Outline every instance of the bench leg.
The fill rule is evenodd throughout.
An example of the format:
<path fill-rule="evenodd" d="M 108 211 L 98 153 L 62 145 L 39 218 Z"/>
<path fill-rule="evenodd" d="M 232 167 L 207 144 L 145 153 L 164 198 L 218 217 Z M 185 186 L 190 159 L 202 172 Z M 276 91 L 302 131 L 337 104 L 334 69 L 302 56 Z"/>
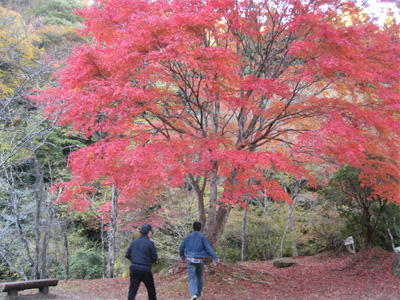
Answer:
<path fill-rule="evenodd" d="M 18 291 L 16 290 L 10 290 L 12 291 L 8 291 L 7 294 L 8 297 L 13 298 L 18 296 Z"/>
<path fill-rule="evenodd" d="M 39 292 L 43 294 L 46 294 L 46 296 L 49 292 L 49 287 L 47 286 L 45 287 L 43 287 L 39 288 Z"/>

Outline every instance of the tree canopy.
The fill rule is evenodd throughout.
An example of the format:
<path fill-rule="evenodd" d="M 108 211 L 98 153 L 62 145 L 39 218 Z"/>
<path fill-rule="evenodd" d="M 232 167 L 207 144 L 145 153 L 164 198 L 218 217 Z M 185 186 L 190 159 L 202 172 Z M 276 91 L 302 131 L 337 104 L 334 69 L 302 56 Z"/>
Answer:
<path fill-rule="evenodd" d="M 38 100 L 45 106 L 48 115 L 62 112 L 59 122 L 84 135 L 102 137 L 94 144 L 79 150 L 70 156 L 70 167 L 74 177 L 67 183 L 61 200 L 74 202 L 77 207 L 87 207 L 86 195 L 94 191 L 92 183 L 96 182 L 117 187 L 121 194 L 120 201 L 151 200 L 169 186 L 180 186 L 186 181 L 194 187 L 198 196 L 200 217 L 207 220 L 205 230 L 213 243 L 219 239 L 231 206 L 241 204 L 246 197 L 268 196 L 278 200 L 292 201 L 279 182 L 268 174 L 279 171 L 314 182 L 314 177 L 304 166 L 322 159 L 339 164 L 348 164 L 361 170 L 360 178 L 364 184 L 372 186 L 376 197 L 399 203 L 400 170 L 399 165 L 400 104 L 399 75 L 400 67 L 398 26 L 379 28 L 352 2 L 337 0 L 311 1 L 189 0 L 156 1 L 142 0 L 100 0 L 97 5 L 82 10 L 80 14 L 86 19 L 84 32 L 92 40 L 76 49 L 63 68 L 56 74 L 58 85 L 44 91 Z M 206 186 L 210 191 L 207 212 L 204 201 Z"/>

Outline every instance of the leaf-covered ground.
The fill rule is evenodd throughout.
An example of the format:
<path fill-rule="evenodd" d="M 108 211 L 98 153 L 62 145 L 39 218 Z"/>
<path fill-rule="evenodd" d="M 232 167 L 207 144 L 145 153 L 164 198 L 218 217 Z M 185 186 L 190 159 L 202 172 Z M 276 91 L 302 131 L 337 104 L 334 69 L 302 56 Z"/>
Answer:
<path fill-rule="evenodd" d="M 338 256 L 332 253 L 324 253 L 310 257 L 300 257 L 296 258 L 297 265 L 287 268 L 277 269 L 272 266 L 272 261 L 257 261 L 233 264 L 221 263 L 216 268 L 208 266 L 205 272 L 205 283 L 204 294 L 201 299 L 207 300 L 218 299 L 235 299 L 239 300 L 250 299 L 400 299 L 400 280 L 391 275 L 391 266 L 396 254 L 378 249 L 371 249 L 353 255 L 349 254 Z M 57 299 L 106 299 L 110 300 L 127 299 L 127 294 L 129 282 L 128 278 L 118 278 L 114 279 L 78 280 L 61 281 L 58 287 L 51 289 L 51 293 L 57 295 Z M 159 274 L 155 276 L 158 299 L 178 300 L 183 299 L 190 299 L 187 284 L 185 264 L 180 263 L 168 269 L 164 274 Z M 147 299 L 146 290 L 142 284 L 139 291 L 140 295 L 135 299 L 142 300 Z"/>

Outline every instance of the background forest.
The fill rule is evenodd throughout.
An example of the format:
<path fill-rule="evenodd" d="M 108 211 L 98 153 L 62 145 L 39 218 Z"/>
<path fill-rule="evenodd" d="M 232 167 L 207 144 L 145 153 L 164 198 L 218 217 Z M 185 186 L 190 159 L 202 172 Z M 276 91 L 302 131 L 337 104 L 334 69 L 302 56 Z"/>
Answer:
<path fill-rule="evenodd" d="M 88 5 L 85 1 L 63 0 L 10 0 L 0 2 L 0 233 L 0 280 L 51 278 L 93 278 L 127 276 L 129 263 L 123 256 L 131 240 L 139 235 L 137 229 L 143 222 L 150 222 L 156 229 L 153 237 L 161 258 L 155 269 L 156 273 L 178 260 L 178 247 L 183 238 L 191 229 L 192 222 L 200 217 L 196 199 L 196 188 L 203 186 L 204 199 L 208 199 L 210 191 L 204 182 L 193 183 L 189 178 L 182 185 L 164 190 L 150 206 L 145 202 L 119 203 L 117 188 L 97 185 L 87 208 L 73 207 L 59 200 L 61 194 L 52 186 L 72 178 L 68 166 L 70 153 L 82 147 L 91 145 L 102 138 L 100 132 L 88 137 L 69 131 L 67 127 L 55 126 L 56 120 L 48 120 L 43 113 L 30 99 L 37 89 L 43 89 L 55 83 L 51 75 L 62 66 L 64 59 L 70 55 L 73 47 L 88 40 L 77 33 L 83 26 L 81 18 L 72 11 Z M 290 196 L 292 203 L 276 201 L 267 196 L 246 198 L 245 205 L 233 206 L 216 252 L 223 261 L 254 260 L 268 260 L 276 257 L 312 255 L 325 251 L 346 251 L 343 240 L 349 236 L 353 236 L 357 250 L 374 247 L 390 250 L 400 243 L 400 210 L 398 206 L 381 199 L 369 200 L 375 190 L 361 183 L 360 169 L 348 166 L 334 170 L 317 164 L 311 167 L 325 185 L 309 185 L 305 179 L 299 180 L 283 172 L 270 174 Z"/>

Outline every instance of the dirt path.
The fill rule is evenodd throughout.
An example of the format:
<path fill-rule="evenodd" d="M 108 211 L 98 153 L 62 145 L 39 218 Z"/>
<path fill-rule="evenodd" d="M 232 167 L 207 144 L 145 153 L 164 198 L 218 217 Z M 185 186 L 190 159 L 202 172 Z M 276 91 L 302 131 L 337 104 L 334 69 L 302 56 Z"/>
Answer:
<path fill-rule="evenodd" d="M 353 255 L 349 254 L 338 256 L 331 253 L 324 253 L 316 256 L 296 258 L 297 265 L 283 269 L 274 268 L 271 261 L 260 261 L 231 264 L 223 263 L 216 267 L 206 266 L 204 294 L 201 300 L 232 300 L 297 299 L 339 299 L 343 300 L 364 299 L 400 300 L 400 280 L 391 275 L 391 265 L 396 254 L 378 249 L 372 249 Z M 69 300 L 118 300 L 127 299 L 129 278 L 116 278 L 114 279 L 79 280 L 60 281 L 57 287 L 51 289 L 51 293 L 58 299 Z M 187 284 L 187 279 L 185 265 L 181 263 L 172 267 L 164 274 L 156 274 L 155 281 L 159 300 L 180 300 L 190 299 Z M 137 300 L 147 300 L 147 295 L 145 288 L 141 284 Z"/>

